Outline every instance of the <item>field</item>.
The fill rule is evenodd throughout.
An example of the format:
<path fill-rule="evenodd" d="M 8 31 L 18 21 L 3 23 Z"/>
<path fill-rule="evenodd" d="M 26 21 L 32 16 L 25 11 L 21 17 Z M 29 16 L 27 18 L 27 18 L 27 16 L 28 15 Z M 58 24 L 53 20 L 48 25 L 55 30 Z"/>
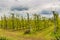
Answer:
<path fill-rule="evenodd" d="M 18 17 L 20 16 L 15 16 L 13 12 L 11 15 L 13 16 L 7 17 L 4 15 L 4 17 L 1 17 L 0 24 L 0 40 L 60 40 L 60 26 L 59 28 L 60 24 L 60 18 L 58 14 L 54 12 L 56 11 L 53 11 L 53 12 L 53 17 L 51 18 L 47 18 L 39 16 L 41 15 L 35 14 L 33 15 L 33 19 L 30 18 L 28 12 L 27 14 L 27 18 L 22 17 L 24 16 Z"/>
<path fill-rule="evenodd" d="M 8 38 L 10 40 L 50 40 L 52 38 L 51 34 L 53 29 L 55 28 L 51 27 L 48 27 L 50 28 L 45 29 L 38 33 L 34 34 L 28 34 L 24 35 L 23 32 L 15 31 L 16 32 L 9 31 L 2 29 L 0 29 L 0 36 Z"/>

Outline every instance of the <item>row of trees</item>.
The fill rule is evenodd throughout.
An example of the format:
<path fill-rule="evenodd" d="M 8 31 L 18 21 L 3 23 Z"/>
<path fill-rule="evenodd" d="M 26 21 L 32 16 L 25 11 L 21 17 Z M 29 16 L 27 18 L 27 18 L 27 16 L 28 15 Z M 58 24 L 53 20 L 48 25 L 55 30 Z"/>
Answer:
<path fill-rule="evenodd" d="M 13 12 L 11 15 L 12 16 L 6 17 L 5 14 L 3 18 L 1 15 L 0 25 L 0 28 L 8 30 L 18 31 L 22 31 L 26 33 L 36 32 L 40 31 L 49 27 L 54 27 L 54 34 L 56 39 L 58 40 L 60 36 L 59 32 L 60 28 L 59 30 L 60 26 L 59 28 L 60 24 L 60 20 L 59 16 L 57 12 L 53 11 L 52 14 L 53 12 L 53 17 L 51 18 L 42 17 L 38 14 L 34 14 L 32 18 L 31 19 L 28 12 L 27 15 L 27 19 L 25 16 L 25 18 L 22 16 L 18 17 L 20 16 L 16 16 Z"/>
<path fill-rule="evenodd" d="M 31 32 L 35 31 L 33 32 L 39 31 L 48 27 L 54 27 L 54 32 L 56 31 L 56 27 L 59 27 L 59 21 L 60 23 L 59 19 L 60 20 L 58 16 L 58 12 L 57 14 L 54 10 L 53 15 L 55 15 L 51 18 L 42 17 L 38 14 L 34 14 L 31 20 L 31 18 L 30 17 L 28 12 L 27 14 L 27 18 L 25 18 L 22 16 L 18 17 L 20 16 L 17 16 L 13 13 L 11 13 L 11 16 L 7 17 L 4 15 L 4 17 L 1 17 L 0 24 L 0 28 L 11 30 L 15 30 L 16 31 L 17 30 L 22 31 L 20 30 L 26 31 L 27 29 L 30 33 L 31 30 Z M 54 25 L 55 25 L 56 26 L 54 26 Z"/>
<path fill-rule="evenodd" d="M 0 27 L 5 29 L 13 29 L 14 30 L 34 29 L 34 30 L 41 30 L 42 28 L 45 28 L 50 26 L 52 26 L 53 22 L 52 22 L 52 19 L 47 19 L 48 18 L 42 17 L 39 15 L 38 14 L 34 14 L 32 19 L 29 17 L 29 14 L 27 13 L 27 18 L 24 18 L 23 16 L 19 17 L 14 15 L 14 13 L 12 13 L 10 17 L 7 17 L 4 15 L 4 17 L 1 17 L 1 20 L 0 20 Z M 52 23 L 52 24 L 51 23 Z"/>

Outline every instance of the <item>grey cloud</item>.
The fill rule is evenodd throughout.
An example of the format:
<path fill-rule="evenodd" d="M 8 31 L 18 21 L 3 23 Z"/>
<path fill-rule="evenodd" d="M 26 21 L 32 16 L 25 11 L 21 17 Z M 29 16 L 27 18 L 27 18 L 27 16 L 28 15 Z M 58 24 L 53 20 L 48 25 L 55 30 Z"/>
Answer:
<path fill-rule="evenodd" d="M 4 12 L 7 10 L 11 11 L 9 10 L 15 11 L 13 10 L 20 11 L 24 11 L 25 13 L 25 10 L 31 13 L 32 11 L 33 13 L 37 11 L 37 12 L 41 12 L 38 10 L 46 9 L 52 6 L 49 4 L 53 4 L 56 3 L 56 6 L 58 2 L 60 2 L 60 0 L 0 0 L 0 9 L 1 7 L 0 11 L 1 10 Z M 48 15 L 47 14 L 50 12 L 44 11 L 46 12 L 42 14 L 44 14 Z M 19 7 L 22 6 L 24 7 Z M 44 12 L 43 10 L 42 12 Z M 47 4 L 48 4 L 48 5 L 47 6 Z M 49 5 L 50 5 L 50 6 L 49 7 Z M 60 4 L 60 3 L 59 3 L 59 4 Z"/>
<path fill-rule="evenodd" d="M 16 11 L 14 10 L 18 11 L 22 11 L 29 10 L 29 8 L 27 7 L 18 6 L 20 7 L 15 6 L 17 7 L 11 7 L 11 11 Z"/>
<path fill-rule="evenodd" d="M 52 11 L 48 10 L 43 10 L 42 9 L 41 14 L 47 15 L 51 15 L 52 13 Z"/>

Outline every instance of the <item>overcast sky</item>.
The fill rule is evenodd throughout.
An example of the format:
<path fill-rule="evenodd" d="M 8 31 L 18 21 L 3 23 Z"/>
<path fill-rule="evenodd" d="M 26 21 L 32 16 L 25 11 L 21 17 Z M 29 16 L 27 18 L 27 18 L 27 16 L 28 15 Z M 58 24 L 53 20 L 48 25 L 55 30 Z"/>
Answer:
<path fill-rule="evenodd" d="M 35 13 L 39 13 L 43 10 L 52 10 L 59 9 L 60 11 L 60 0 L 0 0 L 0 16 L 4 15 L 4 14 L 8 15 L 9 13 L 13 11 L 14 12 L 22 13 L 23 11 L 23 13 L 27 12 L 32 14 Z"/>

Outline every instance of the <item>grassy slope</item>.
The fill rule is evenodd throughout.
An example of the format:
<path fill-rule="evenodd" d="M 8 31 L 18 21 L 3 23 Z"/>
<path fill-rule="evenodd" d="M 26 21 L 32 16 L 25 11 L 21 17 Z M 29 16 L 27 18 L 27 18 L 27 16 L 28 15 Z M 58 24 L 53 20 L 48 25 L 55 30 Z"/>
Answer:
<path fill-rule="evenodd" d="M 27 35 L 23 35 L 23 32 L 21 32 L 17 31 L 13 32 L 6 30 L 0 29 L 0 36 L 4 36 L 12 40 L 50 40 L 51 36 L 50 35 L 54 28 L 55 27 L 49 27 L 36 34 Z"/>

